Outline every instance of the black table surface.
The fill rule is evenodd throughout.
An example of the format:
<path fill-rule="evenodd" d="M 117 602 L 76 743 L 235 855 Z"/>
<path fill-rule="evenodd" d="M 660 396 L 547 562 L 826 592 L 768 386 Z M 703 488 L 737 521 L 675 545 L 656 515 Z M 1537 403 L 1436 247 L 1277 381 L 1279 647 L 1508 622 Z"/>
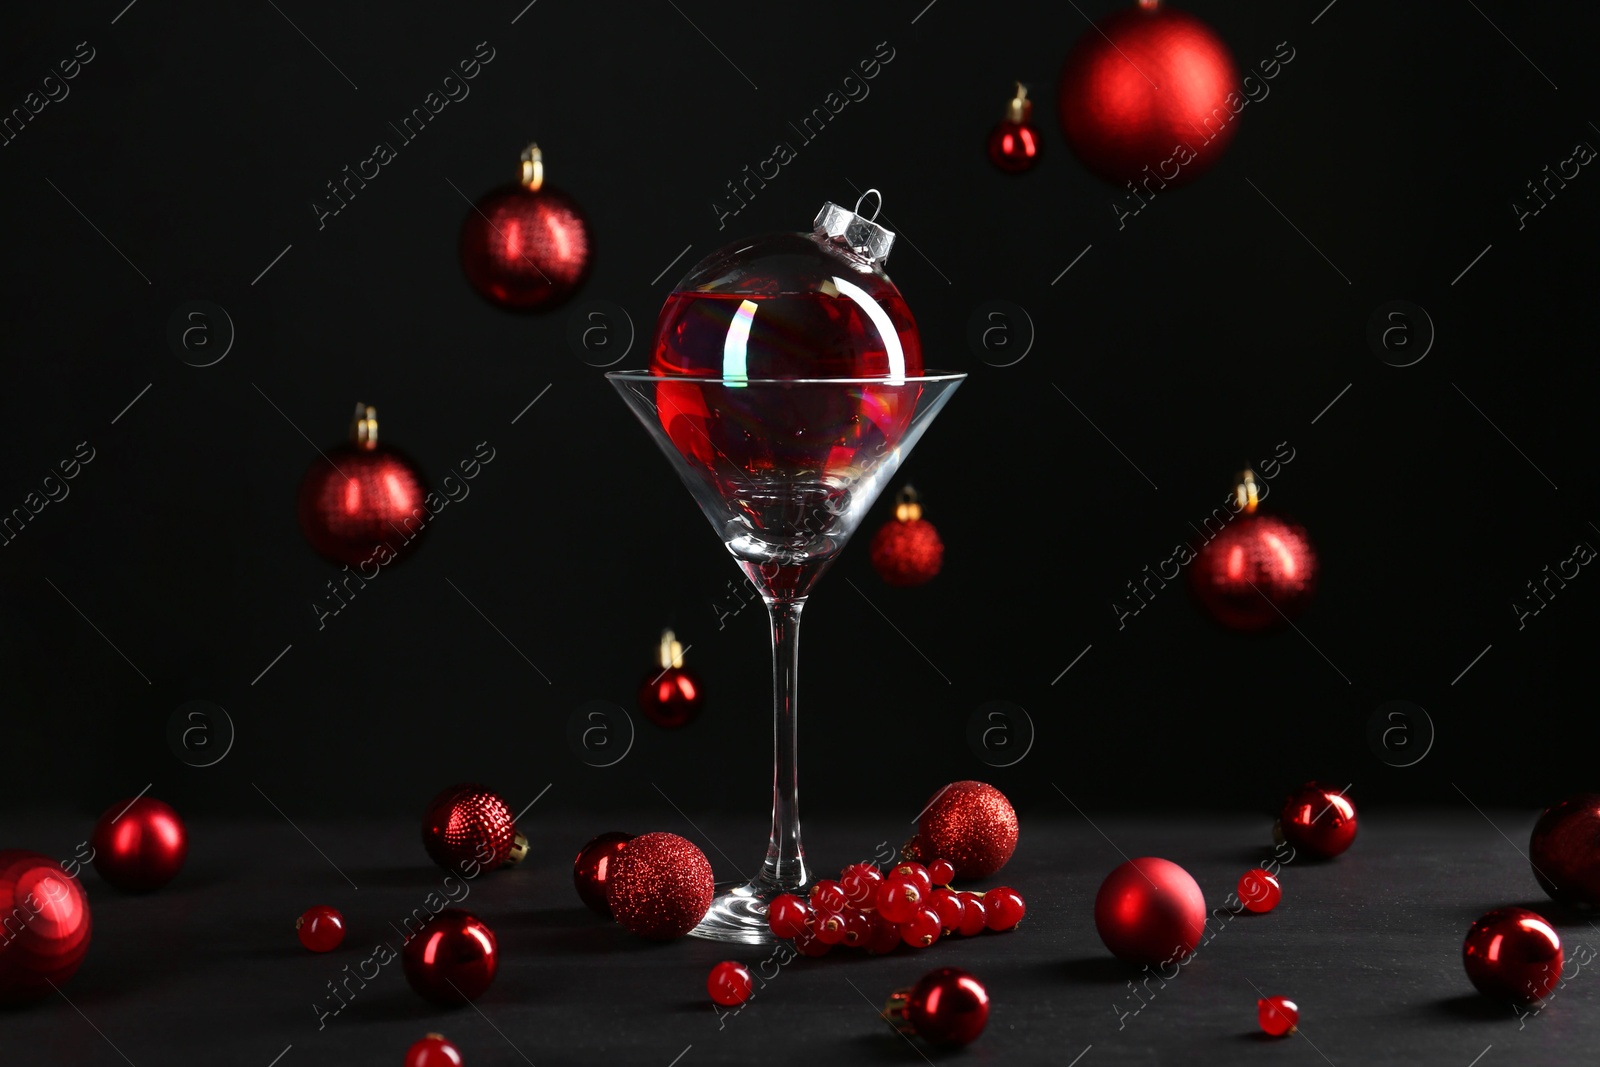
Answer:
<path fill-rule="evenodd" d="M 173 884 L 154 895 L 120 895 L 90 870 L 82 876 L 94 913 L 93 945 L 81 970 L 57 997 L 0 1013 L 0 1060 L 32 1067 L 166 1064 L 399 1065 L 409 1044 L 431 1030 L 454 1040 L 469 1065 L 610 1063 L 689 1067 L 712 1063 L 1044 1063 L 1090 1067 L 1114 1064 L 1559 1064 L 1593 1062 L 1600 1047 L 1600 979 L 1573 965 L 1600 945 L 1600 929 L 1588 917 L 1559 910 L 1541 895 L 1522 854 L 1535 813 L 1398 811 L 1365 815 L 1355 847 L 1332 863 L 1295 860 L 1282 869 L 1283 901 L 1273 913 L 1229 918 L 1173 981 L 1148 980 L 1110 958 L 1093 929 L 1092 902 L 1101 879 L 1126 856 L 1162 855 L 1188 868 L 1215 909 L 1247 868 L 1271 855 L 1269 824 L 1255 817 L 1025 819 L 1017 855 L 996 880 L 1024 893 L 1029 913 L 1018 929 L 875 958 L 851 952 L 787 963 L 737 1014 L 718 1015 L 704 993 L 707 970 L 722 958 L 758 964 L 769 951 L 686 939 L 648 944 L 593 916 L 575 898 L 568 864 L 583 840 L 606 828 L 675 830 L 702 844 L 721 879 L 759 857 L 766 833 L 755 821 L 697 819 L 698 826 L 570 825 L 568 820 L 530 827 L 534 851 L 522 866 L 475 879 L 461 904 L 495 929 L 503 960 L 496 982 L 473 1006 L 443 1009 L 410 991 L 397 961 L 386 966 L 335 1015 L 327 992 L 384 942 L 399 947 L 395 925 L 443 887 L 445 872 L 427 863 L 412 822 L 193 823 L 189 865 Z M 1534 907 L 1558 926 L 1567 951 L 1566 982 L 1538 1013 L 1522 1015 L 1477 997 L 1461 969 L 1461 938 L 1479 913 L 1508 903 Z M 987 984 L 993 1005 L 987 1032 L 965 1050 L 916 1047 L 877 1016 L 884 997 L 932 968 L 965 967 Z M 827 875 L 907 835 L 898 819 L 808 824 L 808 855 Z M 300 948 L 293 919 L 317 902 L 342 910 L 349 932 L 343 948 L 321 956 Z M 65 820 L 6 820 L 31 839 L 17 844 L 69 858 L 86 828 Z M 1299 1035 L 1273 1040 L 1256 1032 L 1257 994 L 1290 996 L 1302 1009 Z"/>

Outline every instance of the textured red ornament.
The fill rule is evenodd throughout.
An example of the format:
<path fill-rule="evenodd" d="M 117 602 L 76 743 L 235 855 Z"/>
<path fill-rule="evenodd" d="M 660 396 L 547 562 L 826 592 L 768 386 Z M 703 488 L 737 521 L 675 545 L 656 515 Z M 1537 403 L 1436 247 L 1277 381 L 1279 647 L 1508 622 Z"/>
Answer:
<path fill-rule="evenodd" d="M 407 1053 L 403 1067 L 462 1067 L 464 1061 L 458 1049 L 439 1033 L 430 1033 L 411 1046 Z"/>
<path fill-rule="evenodd" d="M 492 871 L 503 865 L 514 865 L 526 855 L 527 839 L 516 830 L 510 808 L 498 794 L 479 784 L 462 784 L 445 789 L 430 802 L 423 819 L 422 840 L 430 858 L 447 870 L 473 877 L 480 871 Z"/>
<path fill-rule="evenodd" d="M 321 953 L 333 950 L 343 943 L 345 932 L 344 918 L 338 911 L 328 906 L 319 905 L 309 908 L 296 922 L 297 935 L 303 946 L 312 951 Z"/>
<path fill-rule="evenodd" d="M 495 935 L 479 918 L 461 909 L 447 908 L 432 917 L 406 941 L 402 951 L 403 966 L 408 981 L 416 992 L 428 1000 L 442 1004 L 459 1004 L 463 999 L 474 1000 L 488 988 L 496 975 L 499 957 Z"/>
<path fill-rule="evenodd" d="M 1492 910 L 1478 919 L 1469 930 L 1463 946 L 1463 962 L 1469 978 L 1477 989 L 1487 996 L 1520 1004 L 1534 1003 L 1547 997 L 1560 980 L 1563 964 L 1563 951 L 1559 935 L 1547 921 L 1532 911 L 1515 906 Z"/>
<path fill-rule="evenodd" d="M 981 1034 L 988 1020 L 990 1005 L 989 995 L 981 982 L 968 972 L 954 967 L 942 967 L 927 973 L 911 989 L 898 991 L 891 996 L 883 1011 L 884 1017 L 903 1032 L 912 1033 L 932 1043 L 952 1046 L 970 1043 Z"/>
<path fill-rule="evenodd" d="M 1547 809 L 1534 828 L 1530 842 L 1529 856 L 1535 876 L 1544 891 L 1557 902 L 1600 909 L 1600 794 L 1585 794 L 1570 798 Z"/>
<path fill-rule="evenodd" d="M 898 587 L 911 587 L 926 583 L 938 574 L 942 565 L 944 546 L 934 525 L 921 518 L 922 510 L 914 489 L 907 485 L 897 496 L 895 519 L 878 530 L 871 543 L 869 553 L 873 567 L 887 584 Z"/>
<path fill-rule="evenodd" d="M 424 531 L 428 513 L 422 504 L 428 491 L 414 463 L 398 451 L 378 444 L 376 409 L 358 403 L 350 443 L 331 449 L 311 463 L 298 490 L 298 518 L 302 531 L 314 550 L 330 561 L 354 568 L 370 567 L 367 578 L 375 576 L 378 568 L 403 556 Z"/>
<path fill-rule="evenodd" d="M 975 781 L 959 781 L 942 788 L 930 801 L 918 821 L 918 851 L 930 859 L 942 859 L 951 864 L 957 877 L 963 879 L 985 878 L 999 871 L 1010 859 L 1016 848 L 1019 832 L 1017 815 L 1005 795 L 991 785 Z"/>
<path fill-rule="evenodd" d="M 655 832 L 634 837 L 613 861 L 607 884 L 607 901 L 616 920 L 632 933 L 649 939 L 668 940 L 690 932 L 706 914 L 714 895 L 712 869 L 703 852 L 690 841 L 671 833 Z"/>
<path fill-rule="evenodd" d="M 1340 854 L 1349 848 L 1357 833 L 1357 813 L 1354 804 L 1339 789 L 1316 782 L 1309 782 L 1286 797 L 1279 814 L 1277 834 L 1296 849 L 1307 853 L 1315 858 L 1328 859 Z"/>
<path fill-rule="evenodd" d="M 1205 900 L 1197 883 L 1182 867 L 1163 858 L 1143 857 L 1119 865 L 1106 877 L 1096 896 L 1094 915 L 1097 932 L 1112 954 L 1130 964 L 1156 966 L 1185 959 L 1196 948 L 1203 933 L 1206 914 Z"/>
<path fill-rule="evenodd" d="M 585 845 L 575 859 L 573 875 L 576 889 L 583 902 L 595 913 L 607 919 L 614 919 L 607 900 L 607 888 L 609 874 L 616 857 L 634 835 L 620 832 L 608 832 L 596 836 Z"/>
<path fill-rule="evenodd" d="M 1189 568 L 1188 585 L 1196 600 L 1211 617 L 1229 629 L 1241 632 L 1257 632 L 1281 627 L 1304 611 L 1315 592 L 1319 567 L 1317 554 L 1304 528 L 1281 518 L 1255 514 L 1258 487 L 1253 472 L 1245 470 L 1236 486 L 1239 514 L 1201 549 Z"/>
<path fill-rule="evenodd" d="M 999 170 L 1014 174 L 1030 170 L 1038 160 L 1042 142 L 1032 119 L 1032 101 L 1027 99 L 1026 88 L 1019 82 L 1005 115 L 991 132 L 987 146 L 989 159 Z"/>
<path fill-rule="evenodd" d="M 1194 16 L 1146 0 L 1136 7 L 1113 12 L 1083 34 L 1066 58 L 1058 87 L 1059 118 L 1064 136 L 1087 168 L 1113 183 L 1138 181 L 1151 192 L 1191 181 L 1217 160 L 1237 129 L 1237 114 L 1226 102 L 1231 94 L 1238 103 L 1238 72 L 1229 48 L 1211 28 Z"/>
<path fill-rule="evenodd" d="M 91 839 L 95 868 L 108 883 L 123 891 L 140 892 L 159 889 L 179 874 L 187 855 L 188 845 L 186 826 L 172 807 L 149 796 L 130 801 L 120 801 L 107 808 L 94 827 Z"/>
<path fill-rule="evenodd" d="M 75 974 L 88 951 L 92 924 L 87 897 L 77 879 L 67 874 L 55 860 L 43 854 L 20 850 L 0 850 L 0 916 L 5 920 L 0 928 L 0 1004 L 13 1004 L 50 995 Z"/>
<path fill-rule="evenodd" d="M 682 647 L 670 629 L 663 631 L 657 667 L 644 679 L 638 694 L 638 704 L 642 713 L 659 727 L 674 728 L 686 725 L 698 715 L 704 699 L 704 690 L 697 677 L 684 666 Z"/>
<path fill-rule="evenodd" d="M 568 299 L 586 279 L 591 263 L 591 241 L 583 214 L 573 199 L 544 183 L 542 156 L 536 144 L 523 151 L 523 178 L 516 184 L 492 192 L 478 201 L 463 223 L 459 244 L 460 263 L 471 286 L 489 301 L 507 310 L 536 311 L 551 309 Z"/>
<path fill-rule="evenodd" d="M 1258 1024 L 1264 1032 L 1271 1036 L 1280 1037 L 1293 1034 L 1297 1028 L 1299 1013 L 1297 1004 L 1281 995 L 1257 1000 Z"/>

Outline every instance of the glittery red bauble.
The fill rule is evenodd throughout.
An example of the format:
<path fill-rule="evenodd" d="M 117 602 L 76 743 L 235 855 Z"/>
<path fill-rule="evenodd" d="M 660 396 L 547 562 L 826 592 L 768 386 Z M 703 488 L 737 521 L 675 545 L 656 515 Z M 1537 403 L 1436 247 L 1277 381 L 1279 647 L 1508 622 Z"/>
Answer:
<path fill-rule="evenodd" d="M 438 1033 L 430 1033 L 412 1045 L 408 1051 L 404 1063 L 404 1067 L 462 1067 L 464 1061 L 458 1049 L 449 1041 Z"/>
<path fill-rule="evenodd" d="M 1184 959 L 1195 950 L 1203 934 L 1206 915 L 1205 900 L 1197 883 L 1183 868 L 1163 858 L 1143 857 L 1119 865 L 1104 880 L 1095 900 L 1094 918 L 1098 934 L 1115 957 L 1136 965 L 1159 965 Z"/>
<path fill-rule="evenodd" d="M 638 695 L 638 704 L 642 713 L 655 724 L 667 728 L 676 728 L 687 724 L 696 717 L 703 703 L 704 693 L 699 680 L 685 667 L 669 667 L 654 670 L 641 685 Z"/>
<path fill-rule="evenodd" d="M 1584 794 L 1566 800 L 1547 809 L 1534 828 L 1530 842 L 1529 856 L 1536 879 L 1547 894 L 1557 901 L 1582 907 L 1600 908 L 1600 794 Z"/>
<path fill-rule="evenodd" d="M 1271 515 L 1240 514 L 1203 547 L 1189 567 L 1188 588 L 1210 616 L 1229 629 L 1245 633 L 1281 627 L 1304 611 L 1316 589 L 1318 570 L 1317 554 L 1304 528 Z"/>
<path fill-rule="evenodd" d="M 346 445 L 329 450 L 311 463 L 298 490 L 298 517 L 301 529 L 312 548 L 326 559 L 356 569 L 370 580 L 381 567 L 406 554 L 425 529 L 429 514 L 423 504 L 427 490 L 415 465 L 402 452 L 383 446 Z"/>
<path fill-rule="evenodd" d="M 979 781 L 958 781 L 943 788 L 930 800 L 918 821 L 917 850 L 929 863 L 940 858 L 952 864 L 957 878 L 966 879 L 984 878 L 997 872 L 1009 861 L 1017 845 L 1019 830 L 1017 816 L 1009 801 L 997 788 Z"/>
<path fill-rule="evenodd" d="M 404 971 L 413 989 L 427 1000 L 442 1004 L 460 1004 L 463 998 L 473 1001 L 489 987 L 497 973 L 498 955 L 496 939 L 491 929 L 475 916 L 461 909 L 447 908 L 432 917 L 406 941 L 402 951 Z"/>
<path fill-rule="evenodd" d="M 984 986 L 970 973 L 954 967 L 943 967 L 930 972 L 921 978 L 912 989 L 906 1007 L 906 1018 L 917 1035 L 931 1042 L 950 1045 L 967 1044 L 981 1034 L 989 1017 L 989 996 Z"/>
<path fill-rule="evenodd" d="M 519 839 L 510 808 L 498 794 L 479 784 L 462 784 L 445 789 L 431 801 L 424 815 L 422 833 L 423 845 L 435 863 L 449 871 L 473 877 L 481 871 L 492 871 L 509 862 L 519 861 L 527 841 Z"/>
<path fill-rule="evenodd" d="M 925 519 L 901 520 L 895 518 L 878 530 L 870 544 L 870 559 L 874 568 L 888 585 L 900 587 L 910 587 L 927 583 L 940 572 L 944 547 L 935 527 Z"/>
<path fill-rule="evenodd" d="M 1279 814 L 1277 831 L 1288 844 L 1316 858 L 1327 859 L 1338 855 L 1349 848 L 1357 833 L 1357 814 L 1354 804 L 1337 788 L 1314 782 L 1309 782 L 1286 797 Z"/>
<path fill-rule="evenodd" d="M 1559 935 L 1549 923 L 1535 912 L 1517 907 L 1505 907 L 1488 912 L 1477 920 L 1468 931 L 1463 947 L 1463 962 L 1469 978 L 1479 991 L 1492 998 L 1526 1004 L 1542 1000 L 1558 985 L 1563 967 L 1563 951 Z"/>
<path fill-rule="evenodd" d="M 91 838 L 95 869 L 108 883 L 124 891 L 139 892 L 159 889 L 179 874 L 187 855 L 188 845 L 186 826 L 172 807 L 149 796 L 131 801 L 122 800 L 107 808 L 95 825 Z"/>
<path fill-rule="evenodd" d="M 614 916 L 623 927 L 640 936 L 661 941 L 675 938 L 692 930 L 708 912 L 714 894 L 712 869 L 703 852 L 691 842 L 673 833 L 655 832 L 636 836 L 613 860 L 607 883 L 607 901 Z"/>
<path fill-rule="evenodd" d="M 569 298 L 586 279 L 591 263 L 591 243 L 585 219 L 577 204 L 567 195 L 545 184 L 535 192 L 519 184 L 496 190 L 480 199 L 464 220 L 459 243 L 460 260 L 468 282 L 485 298 L 506 310 L 537 311 L 551 309 Z"/>
<path fill-rule="evenodd" d="M 76 973 L 90 944 L 91 920 L 87 897 L 81 885 L 54 860 L 43 854 L 20 850 L 0 850 L 0 953 L 0 1004 L 12 1004 L 50 995 Z"/>
<path fill-rule="evenodd" d="M 1238 70 L 1227 46 L 1212 29 L 1192 14 L 1144 3 L 1112 13 L 1083 34 L 1066 58 L 1059 85 L 1058 107 L 1062 133 L 1085 166 L 1115 184 L 1149 181 L 1150 191 L 1190 181 L 1214 163 L 1234 135 L 1246 98 L 1238 92 Z"/>
<path fill-rule="evenodd" d="M 609 876 L 616 858 L 634 835 L 620 832 L 608 832 L 596 836 L 585 845 L 575 859 L 573 874 L 576 889 L 583 902 L 595 913 L 607 919 L 614 918 L 607 900 L 607 887 Z"/>

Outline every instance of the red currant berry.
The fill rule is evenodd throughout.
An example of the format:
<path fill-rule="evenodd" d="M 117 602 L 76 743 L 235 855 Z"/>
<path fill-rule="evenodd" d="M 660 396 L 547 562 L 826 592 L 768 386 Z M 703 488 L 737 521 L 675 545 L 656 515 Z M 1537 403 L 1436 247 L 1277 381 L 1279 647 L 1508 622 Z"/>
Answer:
<path fill-rule="evenodd" d="M 460 1067 L 465 1062 L 456 1047 L 439 1033 L 429 1033 L 410 1047 L 404 1061 L 404 1067 Z"/>
<path fill-rule="evenodd" d="M 1294 1033 L 1297 1026 L 1299 1014 L 1297 1005 L 1281 995 L 1258 1000 L 1258 1021 L 1263 1031 L 1272 1036 L 1279 1037 Z"/>
<path fill-rule="evenodd" d="M 938 859 L 929 864 L 927 870 L 932 883 L 939 886 L 948 886 L 955 876 L 953 865 L 946 860 Z"/>
<path fill-rule="evenodd" d="M 923 903 L 923 891 L 917 884 L 898 875 L 894 875 L 885 880 L 884 884 L 879 888 L 877 896 L 877 907 L 880 914 L 890 922 L 897 923 L 908 921 Z"/>
<path fill-rule="evenodd" d="M 882 873 L 875 865 L 862 863 L 849 866 L 842 871 L 839 883 L 850 905 L 859 908 L 871 908 L 875 906 L 876 891 L 884 880 Z"/>
<path fill-rule="evenodd" d="M 874 955 L 882 955 L 893 951 L 902 943 L 900 931 L 897 925 L 878 914 L 872 917 L 873 926 L 865 944 L 867 951 Z"/>
<path fill-rule="evenodd" d="M 823 941 L 818 937 L 816 929 L 812 927 L 804 930 L 793 939 L 794 948 L 801 954 L 810 957 L 818 957 L 826 955 L 832 947 L 830 943 Z"/>
<path fill-rule="evenodd" d="M 744 964 L 736 961 L 724 961 L 714 966 L 710 972 L 707 981 L 707 992 L 717 1005 L 734 1006 L 742 1004 L 751 997 L 753 983 L 750 972 Z"/>
<path fill-rule="evenodd" d="M 939 913 L 932 908 L 924 907 L 918 909 L 911 919 L 899 925 L 902 941 L 915 948 L 926 948 L 938 940 L 942 929 Z"/>
<path fill-rule="evenodd" d="M 309 908 L 297 921 L 296 926 L 299 939 L 306 949 L 316 952 L 327 952 L 339 947 L 344 938 L 344 919 L 338 911 L 330 907 L 320 905 Z"/>
<path fill-rule="evenodd" d="M 817 912 L 841 913 L 849 903 L 847 896 L 840 883 L 832 880 L 820 880 L 810 890 L 810 903 Z"/>
<path fill-rule="evenodd" d="M 1237 894 L 1247 910 L 1256 913 L 1264 913 L 1273 910 L 1281 900 L 1282 892 L 1280 883 L 1274 875 L 1262 869 L 1256 868 L 1248 871 L 1240 878 L 1237 888 Z"/>
<path fill-rule="evenodd" d="M 830 946 L 843 942 L 847 932 L 847 921 L 841 913 L 819 912 L 814 915 L 813 928 L 816 938 L 823 943 Z"/>
<path fill-rule="evenodd" d="M 999 932 L 1011 929 L 1025 916 L 1025 903 L 1021 895 L 1015 890 L 1009 887 L 998 887 L 987 892 L 984 896 L 983 901 L 988 929 Z"/>
<path fill-rule="evenodd" d="M 851 910 L 845 913 L 845 922 L 846 926 L 843 944 L 852 947 L 867 947 L 874 927 L 874 918 L 871 913 L 855 910 Z"/>
<path fill-rule="evenodd" d="M 963 936 L 974 936 L 984 931 L 987 927 L 987 917 L 982 896 L 975 893 L 959 893 L 963 908 L 963 914 L 959 930 Z"/>
<path fill-rule="evenodd" d="M 797 937 L 805 930 L 811 914 L 809 907 L 799 898 L 791 894 L 783 894 L 772 900 L 768 910 L 768 925 L 775 937 L 782 939 L 791 939 Z"/>
<path fill-rule="evenodd" d="M 949 935 L 961 926 L 965 910 L 962 900 L 956 893 L 946 888 L 933 889 L 929 897 L 929 902 L 940 917 L 943 934 Z"/>
<path fill-rule="evenodd" d="M 890 877 L 900 877 L 915 882 L 925 895 L 933 889 L 933 882 L 927 868 L 917 862 L 902 862 L 892 870 Z"/>

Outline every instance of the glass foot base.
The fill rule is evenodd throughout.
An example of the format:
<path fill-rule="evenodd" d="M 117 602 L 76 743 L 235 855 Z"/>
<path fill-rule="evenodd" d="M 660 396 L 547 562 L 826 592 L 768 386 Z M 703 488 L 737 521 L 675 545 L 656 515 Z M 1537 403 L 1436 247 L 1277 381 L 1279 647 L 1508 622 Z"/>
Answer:
<path fill-rule="evenodd" d="M 689 936 L 720 942 L 760 945 L 772 944 L 776 940 L 770 930 L 767 919 L 767 907 L 773 899 L 785 893 L 805 896 L 804 887 L 784 887 L 759 879 L 719 892 L 700 924 L 691 931 Z"/>

